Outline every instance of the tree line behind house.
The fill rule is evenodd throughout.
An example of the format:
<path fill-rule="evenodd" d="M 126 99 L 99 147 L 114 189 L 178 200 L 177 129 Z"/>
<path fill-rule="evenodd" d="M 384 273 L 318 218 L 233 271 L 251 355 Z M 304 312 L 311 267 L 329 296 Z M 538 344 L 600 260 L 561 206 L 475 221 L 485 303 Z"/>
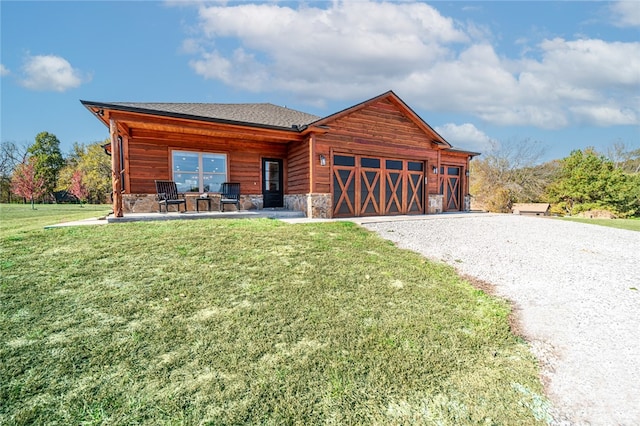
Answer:
<path fill-rule="evenodd" d="M 540 163 L 539 159 L 544 152 L 537 144 L 528 140 L 508 144 L 471 161 L 470 192 L 472 196 L 474 208 L 495 212 L 510 212 L 514 203 L 542 202 L 551 204 L 551 213 L 559 215 L 573 215 L 583 212 L 595 210 L 605 210 L 619 217 L 640 217 L 640 149 L 630 149 L 621 141 L 613 143 L 605 153 L 599 153 L 593 148 L 572 151 L 570 155 L 562 159 Z"/>
<path fill-rule="evenodd" d="M 544 152 L 535 141 L 524 140 L 517 143 L 505 144 L 500 148 L 476 158 L 471 163 L 470 191 L 474 208 L 495 212 L 510 212 L 513 203 L 546 202 L 552 204 L 552 214 L 571 215 L 590 210 L 607 210 L 620 217 L 640 217 L 640 149 L 630 149 L 621 141 L 612 144 L 605 154 L 590 148 L 573 151 L 568 157 L 543 163 L 538 162 Z M 86 144 L 75 143 L 71 151 L 64 156 L 60 149 L 60 142 L 56 136 L 47 132 L 40 132 L 30 146 L 20 146 L 13 142 L 1 142 L 0 147 L 0 202 L 50 202 L 62 202 L 101 203 L 108 202 L 111 191 L 111 160 L 102 147 L 107 141 Z"/>
<path fill-rule="evenodd" d="M 111 160 L 102 147 L 107 142 L 96 142 L 88 144 L 74 143 L 72 150 L 65 155 L 61 152 L 60 142 L 56 136 L 47 132 L 41 132 L 35 138 L 34 143 L 28 146 L 21 146 L 13 142 L 3 142 L 0 146 L 0 203 L 29 202 L 33 205 L 36 202 L 58 202 L 103 203 L 107 202 L 111 189 Z"/>

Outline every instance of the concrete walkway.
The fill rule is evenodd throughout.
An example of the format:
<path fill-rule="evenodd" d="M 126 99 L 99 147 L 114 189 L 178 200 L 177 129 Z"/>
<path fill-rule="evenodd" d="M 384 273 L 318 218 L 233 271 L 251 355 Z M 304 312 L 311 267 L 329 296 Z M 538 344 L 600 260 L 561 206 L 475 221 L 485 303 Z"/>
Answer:
<path fill-rule="evenodd" d="M 327 222 L 338 221 L 347 221 L 362 225 L 363 224 L 405 221 L 414 221 L 433 220 L 456 217 L 465 218 L 476 216 L 490 217 L 491 213 L 475 212 L 458 212 L 438 214 L 420 215 L 378 216 L 329 219 L 313 218 L 306 218 L 303 212 L 280 209 L 263 209 L 261 210 L 248 210 L 224 212 L 189 212 L 149 213 L 129 213 L 120 218 L 109 215 L 107 217 L 93 218 L 45 226 L 45 229 L 62 227 L 96 225 L 103 225 L 117 223 L 180 220 L 261 218 L 277 219 L 290 224 Z"/>

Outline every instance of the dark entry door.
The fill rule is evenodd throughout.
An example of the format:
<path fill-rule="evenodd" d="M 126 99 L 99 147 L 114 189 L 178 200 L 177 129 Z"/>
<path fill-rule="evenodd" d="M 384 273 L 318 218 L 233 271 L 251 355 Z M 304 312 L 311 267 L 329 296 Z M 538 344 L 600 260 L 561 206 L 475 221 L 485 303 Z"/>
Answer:
<path fill-rule="evenodd" d="M 265 208 L 283 207 L 283 161 L 280 159 L 276 159 L 262 158 L 262 182 L 263 204 Z"/>

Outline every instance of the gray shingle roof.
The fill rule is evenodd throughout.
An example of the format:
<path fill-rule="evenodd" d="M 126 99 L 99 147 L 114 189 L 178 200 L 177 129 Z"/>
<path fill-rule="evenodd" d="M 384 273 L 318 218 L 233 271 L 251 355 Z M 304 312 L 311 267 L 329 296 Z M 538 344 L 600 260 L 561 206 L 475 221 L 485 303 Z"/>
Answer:
<path fill-rule="evenodd" d="M 105 104 L 130 110 L 161 113 L 165 115 L 190 116 L 196 118 L 202 118 L 279 127 L 290 128 L 295 125 L 300 126 L 307 125 L 320 119 L 320 117 L 299 111 L 267 103 L 227 104 L 205 103 L 139 103 L 114 102 Z"/>

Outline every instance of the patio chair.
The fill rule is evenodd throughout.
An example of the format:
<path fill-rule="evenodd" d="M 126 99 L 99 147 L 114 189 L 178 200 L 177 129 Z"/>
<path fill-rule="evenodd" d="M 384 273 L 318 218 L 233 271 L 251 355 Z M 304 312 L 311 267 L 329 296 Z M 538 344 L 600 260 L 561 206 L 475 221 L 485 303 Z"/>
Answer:
<path fill-rule="evenodd" d="M 162 207 L 164 204 L 165 210 L 168 214 L 168 205 L 177 205 L 178 213 L 180 210 L 180 204 L 184 205 L 184 210 L 186 213 L 186 200 L 183 194 L 178 193 L 176 182 L 172 181 L 155 180 L 156 189 L 160 212 L 162 212 Z"/>
<path fill-rule="evenodd" d="M 225 204 L 235 204 L 238 211 L 240 210 L 240 183 L 226 182 L 221 184 L 220 191 L 221 196 L 220 203 L 220 211 L 223 212 Z"/>

